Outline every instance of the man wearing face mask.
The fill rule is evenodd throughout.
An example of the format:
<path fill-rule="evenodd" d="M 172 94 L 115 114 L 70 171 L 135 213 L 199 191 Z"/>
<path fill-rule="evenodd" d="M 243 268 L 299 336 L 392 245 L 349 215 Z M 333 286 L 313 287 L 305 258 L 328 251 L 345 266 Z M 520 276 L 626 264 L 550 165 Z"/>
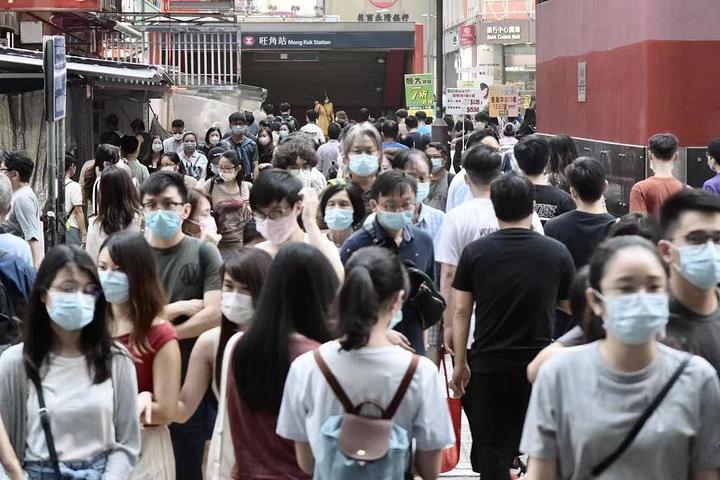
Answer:
<path fill-rule="evenodd" d="M 165 153 L 172 152 L 178 153 L 182 150 L 183 144 L 183 137 L 185 125 L 183 119 L 173 119 L 171 126 L 172 132 L 172 136 L 163 140 L 163 150 Z"/>
<path fill-rule="evenodd" d="M 390 170 L 378 176 L 371 190 L 370 207 L 376 216 L 373 222 L 354 233 L 341 247 L 340 254 L 344 264 L 348 261 L 354 252 L 364 247 L 376 245 L 390 249 L 404 260 L 410 261 L 431 278 L 435 278 L 434 263 L 433 242 L 430 236 L 412 225 L 417 195 L 417 181 L 405 172 L 397 170 Z M 421 354 L 425 354 L 425 344 L 420 321 L 415 310 L 406 306 L 403 310 L 403 318 L 394 329 L 405 335 L 414 349 Z"/>
<path fill-rule="evenodd" d="M 155 260 L 169 303 L 164 309 L 161 316 L 175 325 L 180 342 L 182 374 L 183 380 L 187 372 L 190 354 L 197 337 L 204 332 L 220 324 L 221 280 L 219 274 L 222 262 L 218 249 L 210 243 L 185 235 L 181 229 L 181 223 L 189 217 L 191 207 L 188 201 L 188 192 L 181 175 L 171 172 L 162 171 L 151 175 L 141 186 L 141 197 L 146 229 L 146 237 L 152 249 Z M 214 422 L 214 416 L 207 397 L 186 424 L 174 424 L 170 426 L 176 465 L 177 479 L 197 480 L 202 478 L 202 463 L 205 441 L 210 438 Z"/>
<path fill-rule="evenodd" d="M 221 146 L 228 150 L 235 150 L 243 165 L 244 176 L 243 180 L 250 181 L 253 179 L 259 162 L 259 154 L 257 144 L 247 137 L 248 129 L 248 122 L 244 114 L 240 112 L 235 112 L 229 116 L 229 123 L 231 131 L 231 135 L 221 142 Z"/>
<path fill-rule="evenodd" d="M 197 138 L 194 132 L 187 131 L 183 136 L 183 146 L 181 150 L 177 152 L 185 168 L 187 174 L 200 181 L 205 179 L 208 161 L 205 155 L 197 150 Z"/>
<path fill-rule="evenodd" d="M 660 221 L 664 237 L 658 244 L 658 250 L 669 268 L 671 297 L 670 306 L 670 321 L 667 327 L 666 344 L 696 354 L 706 359 L 720 373 L 720 306 L 717 285 L 720 281 L 720 198 L 702 190 L 685 189 L 668 198 L 662 206 L 660 212 Z"/>
<path fill-rule="evenodd" d="M 304 188 L 312 188 L 319 194 L 324 190 L 327 185 L 327 180 L 323 175 L 316 167 L 318 163 L 318 157 L 311 140 L 304 135 L 294 134 L 276 147 L 273 157 L 272 162 L 273 167 L 286 170 L 301 181 Z"/>

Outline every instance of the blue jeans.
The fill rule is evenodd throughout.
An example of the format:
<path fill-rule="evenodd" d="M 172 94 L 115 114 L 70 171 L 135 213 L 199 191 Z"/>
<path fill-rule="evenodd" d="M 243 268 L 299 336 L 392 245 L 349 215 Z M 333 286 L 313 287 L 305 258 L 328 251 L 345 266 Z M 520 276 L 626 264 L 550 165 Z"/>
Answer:
<path fill-rule="evenodd" d="M 100 480 L 105 471 L 108 454 L 104 453 L 89 461 L 61 462 L 59 464 L 62 480 Z M 34 462 L 25 462 L 24 469 L 30 480 L 56 480 L 55 471 L 50 461 L 36 461 Z"/>

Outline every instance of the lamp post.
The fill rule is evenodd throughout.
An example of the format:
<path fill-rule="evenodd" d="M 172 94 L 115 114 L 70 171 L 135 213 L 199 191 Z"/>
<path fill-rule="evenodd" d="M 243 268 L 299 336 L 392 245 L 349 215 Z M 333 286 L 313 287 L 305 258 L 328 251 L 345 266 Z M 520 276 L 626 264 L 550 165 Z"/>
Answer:
<path fill-rule="evenodd" d="M 436 0 L 436 32 L 435 75 L 436 79 L 435 84 L 435 98 L 436 106 L 434 122 L 432 124 L 432 140 L 446 145 L 449 141 L 448 127 L 443 118 L 443 107 L 442 94 L 443 96 L 444 58 L 443 50 L 444 42 L 444 33 L 443 0 Z"/>

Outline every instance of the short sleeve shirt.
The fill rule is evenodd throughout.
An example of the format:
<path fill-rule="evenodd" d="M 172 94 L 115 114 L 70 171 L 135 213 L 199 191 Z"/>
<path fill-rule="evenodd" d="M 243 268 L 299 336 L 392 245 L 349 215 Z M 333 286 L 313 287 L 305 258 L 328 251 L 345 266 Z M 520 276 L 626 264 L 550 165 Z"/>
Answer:
<path fill-rule="evenodd" d="M 8 233 L 12 233 L 22 238 L 27 241 L 36 240 L 42 244 L 44 243 L 44 238 L 43 227 L 40 219 L 41 212 L 37 198 L 31 187 L 26 185 L 15 191 L 12 195 L 12 209 L 5 223 Z"/>
<path fill-rule="evenodd" d="M 606 238 L 610 228 L 618 219 L 607 213 L 596 214 L 572 210 L 549 220 L 545 225 L 545 234 L 563 243 L 571 253 L 577 269 L 589 263 L 590 258 L 598 245 Z"/>
<path fill-rule="evenodd" d="M 542 368 L 534 385 L 523 431 L 520 450 L 532 457 L 559 461 L 559 478 L 577 480 L 591 478 L 591 469 L 609 455 L 619 444 L 649 404 L 672 375 L 686 354 L 659 344 L 656 358 L 647 368 L 634 373 L 622 373 L 611 370 L 602 359 L 598 342 L 564 350 L 547 362 Z M 720 468 L 720 387 L 716 372 L 705 360 L 695 356 L 623 455 L 598 478 L 602 480 L 639 478 L 658 479 L 686 479 L 692 471 Z"/>
<path fill-rule="evenodd" d="M 667 337 L 664 342 L 671 346 L 690 352 L 705 359 L 720 373 L 720 308 L 708 315 L 701 315 L 691 311 L 675 298 L 670 299 L 670 318 L 667 328 Z"/>
<path fill-rule="evenodd" d="M 667 198 L 673 194 L 682 190 L 683 184 L 678 180 L 674 178 L 659 178 L 653 176 L 637 183 L 632 187 L 630 195 L 630 212 L 646 212 L 652 215 L 658 216 L 662 204 Z"/>
<path fill-rule="evenodd" d="M 65 212 L 68 217 L 67 221 L 69 226 L 74 228 L 78 228 L 78 224 L 73 211 L 74 207 L 81 206 L 83 205 L 82 193 L 80 184 L 71 180 L 67 180 L 65 184 Z"/>
<path fill-rule="evenodd" d="M 543 222 L 576 208 L 575 204 L 570 195 L 559 188 L 549 185 L 534 185 L 535 193 L 535 211 Z"/>

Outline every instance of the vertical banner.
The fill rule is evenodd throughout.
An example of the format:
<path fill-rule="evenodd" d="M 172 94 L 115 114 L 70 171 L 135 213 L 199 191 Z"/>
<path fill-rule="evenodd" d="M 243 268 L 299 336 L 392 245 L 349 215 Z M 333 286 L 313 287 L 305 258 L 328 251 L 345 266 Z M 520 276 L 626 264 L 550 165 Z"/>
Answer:
<path fill-rule="evenodd" d="M 405 92 L 405 102 L 407 110 L 419 110 L 432 111 L 434 107 L 434 86 L 433 75 L 428 73 L 422 74 L 409 74 L 404 76 Z"/>
<path fill-rule="evenodd" d="M 578 102 L 586 102 L 587 94 L 587 62 L 578 62 Z"/>

